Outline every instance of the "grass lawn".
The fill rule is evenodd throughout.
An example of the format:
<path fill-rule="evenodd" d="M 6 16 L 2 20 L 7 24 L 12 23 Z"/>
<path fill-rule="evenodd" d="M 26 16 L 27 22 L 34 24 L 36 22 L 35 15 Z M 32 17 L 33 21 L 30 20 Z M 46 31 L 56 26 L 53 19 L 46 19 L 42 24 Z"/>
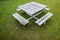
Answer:
<path fill-rule="evenodd" d="M 18 5 L 20 5 L 33 1 L 31 0 L 0 0 L 0 40 L 60 40 L 60 0 L 32 0 L 36 2 L 37 2 L 48 5 L 49 9 L 50 7 L 50 12 L 52 12 L 54 14 L 53 17 L 52 17 L 48 20 L 46 25 L 39 26 L 33 22 L 37 21 L 35 19 L 31 19 L 29 24 L 28 24 L 25 26 L 21 25 L 15 18 L 13 18 L 12 14 L 18 11 L 16 11 Z M 20 12 L 20 14 L 21 14 L 21 13 Z M 24 17 L 24 14 L 23 15 Z"/>

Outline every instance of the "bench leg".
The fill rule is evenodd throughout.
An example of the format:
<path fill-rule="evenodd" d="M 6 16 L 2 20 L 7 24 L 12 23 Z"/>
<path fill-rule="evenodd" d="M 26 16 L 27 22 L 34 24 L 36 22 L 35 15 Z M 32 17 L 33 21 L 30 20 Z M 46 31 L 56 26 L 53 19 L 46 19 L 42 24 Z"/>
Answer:
<path fill-rule="evenodd" d="M 46 21 L 43 23 L 46 24 Z"/>
<path fill-rule="evenodd" d="M 20 23 L 22 25 L 26 25 L 21 23 Z"/>
<path fill-rule="evenodd" d="M 21 22 L 20 24 L 22 24 Z"/>

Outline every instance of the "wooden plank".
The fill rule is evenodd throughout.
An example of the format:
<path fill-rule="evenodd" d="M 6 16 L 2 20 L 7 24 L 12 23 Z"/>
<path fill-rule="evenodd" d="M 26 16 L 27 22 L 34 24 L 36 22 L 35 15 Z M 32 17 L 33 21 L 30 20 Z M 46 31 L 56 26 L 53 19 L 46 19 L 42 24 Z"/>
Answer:
<path fill-rule="evenodd" d="M 39 10 L 40 9 L 35 6 L 30 4 L 29 6 L 31 7 L 31 8 L 35 13 L 39 11 Z"/>
<path fill-rule="evenodd" d="M 33 14 L 31 13 L 35 13 L 30 9 L 31 8 L 27 6 L 24 6 L 20 7 L 20 8 L 28 13 Z"/>
<path fill-rule="evenodd" d="M 48 6 L 41 4 L 35 2 L 32 2 L 19 6 L 20 9 L 24 10 L 27 14 L 32 15 L 37 12 L 45 8 L 46 7 Z"/>
<path fill-rule="evenodd" d="M 31 2 L 31 5 L 33 5 L 37 7 L 41 10 L 47 7 L 46 5 L 40 4 L 35 2 Z"/>

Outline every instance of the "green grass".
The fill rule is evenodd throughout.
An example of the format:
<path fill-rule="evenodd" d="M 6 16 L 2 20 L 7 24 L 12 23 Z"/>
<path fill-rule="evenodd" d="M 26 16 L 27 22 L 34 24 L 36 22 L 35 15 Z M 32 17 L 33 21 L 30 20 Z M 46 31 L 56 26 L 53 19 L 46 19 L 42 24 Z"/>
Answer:
<path fill-rule="evenodd" d="M 36 2 L 37 2 L 48 5 L 49 9 L 50 7 L 50 12 L 52 12 L 54 14 L 53 17 L 52 17 L 48 20 L 46 25 L 39 26 L 33 22 L 37 21 L 35 19 L 31 19 L 29 24 L 28 24 L 25 26 L 21 25 L 15 18 L 13 18 L 12 14 L 13 14 L 17 12 L 16 10 L 18 5 L 20 5 L 33 1 L 31 0 L 0 0 L 0 40 L 60 40 L 60 0 L 32 0 Z M 23 16 L 25 17 L 24 14 Z M 39 17 L 39 16 L 38 15 L 38 17 Z M 26 18 L 27 18 L 27 17 L 26 16 Z"/>

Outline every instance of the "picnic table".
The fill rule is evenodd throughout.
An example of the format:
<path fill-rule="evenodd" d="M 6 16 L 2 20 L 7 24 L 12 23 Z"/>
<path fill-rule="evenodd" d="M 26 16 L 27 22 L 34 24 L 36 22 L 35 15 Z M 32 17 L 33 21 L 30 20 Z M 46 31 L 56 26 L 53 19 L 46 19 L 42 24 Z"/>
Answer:
<path fill-rule="evenodd" d="M 24 25 L 25 25 L 30 22 L 28 21 L 33 18 L 34 18 L 38 21 L 34 22 L 38 24 L 38 25 L 42 25 L 44 23 L 45 25 L 46 22 L 53 14 L 49 12 L 46 14 L 42 17 L 38 19 L 38 18 L 35 17 L 40 14 L 41 14 L 41 11 L 44 10 L 48 10 L 49 11 L 49 7 L 48 9 L 47 5 L 41 4 L 35 2 L 31 2 L 26 4 L 20 5 L 19 4 L 17 11 L 22 10 L 24 10 L 25 11 L 27 15 L 32 16 L 30 18 L 26 19 L 22 17 L 22 16 L 17 13 L 13 14 L 14 17 Z"/>

